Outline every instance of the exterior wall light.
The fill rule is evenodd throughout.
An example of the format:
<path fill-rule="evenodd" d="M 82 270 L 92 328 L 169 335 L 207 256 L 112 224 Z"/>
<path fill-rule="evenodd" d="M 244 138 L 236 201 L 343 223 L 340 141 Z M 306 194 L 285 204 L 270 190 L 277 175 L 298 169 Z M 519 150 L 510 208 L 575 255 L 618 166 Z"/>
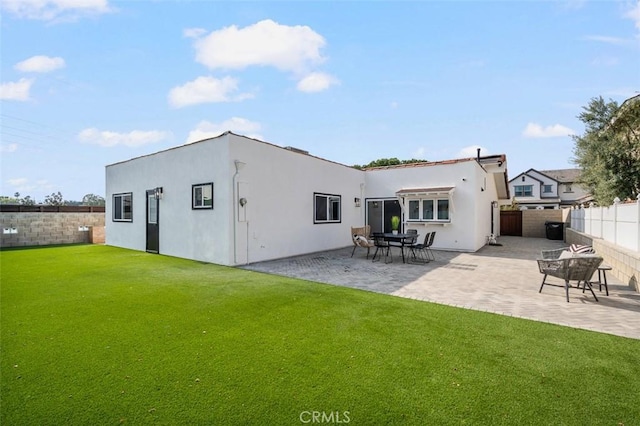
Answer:
<path fill-rule="evenodd" d="M 154 191 L 154 196 L 156 200 L 158 200 L 162 199 L 163 195 L 163 187 L 156 187 Z"/>
<path fill-rule="evenodd" d="M 360 207 L 361 205 L 361 199 L 356 197 L 357 198 L 354 198 L 355 207 Z"/>

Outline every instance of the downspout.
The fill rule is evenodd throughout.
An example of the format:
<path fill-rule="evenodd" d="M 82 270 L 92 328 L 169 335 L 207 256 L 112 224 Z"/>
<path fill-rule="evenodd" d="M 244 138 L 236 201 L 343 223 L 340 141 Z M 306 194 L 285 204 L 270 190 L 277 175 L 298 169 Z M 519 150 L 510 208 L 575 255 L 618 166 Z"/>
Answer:
<path fill-rule="evenodd" d="M 241 168 L 246 164 L 238 160 L 234 160 L 235 169 L 235 173 L 233 176 L 232 181 L 233 189 L 232 187 L 233 197 L 233 246 L 234 254 L 233 258 L 234 262 L 234 267 L 237 263 L 237 230 L 238 208 L 238 202 L 239 204 L 237 189 L 237 179 Z"/>

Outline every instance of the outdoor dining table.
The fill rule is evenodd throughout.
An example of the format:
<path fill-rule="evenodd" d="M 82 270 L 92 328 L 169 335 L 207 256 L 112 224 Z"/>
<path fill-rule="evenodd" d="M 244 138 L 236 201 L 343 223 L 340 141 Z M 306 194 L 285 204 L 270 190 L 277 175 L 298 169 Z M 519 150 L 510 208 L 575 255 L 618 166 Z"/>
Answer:
<path fill-rule="evenodd" d="M 406 263 L 404 249 L 405 246 L 410 246 L 415 240 L 418 236 L 417 234 L 397 233 L 398 234 L 390 233 L 383 233 L 382 235 L 384 240 L 390 243 L 397 243 L 392 246 L 400 247 L 402 256 L 403 263 Z"/>

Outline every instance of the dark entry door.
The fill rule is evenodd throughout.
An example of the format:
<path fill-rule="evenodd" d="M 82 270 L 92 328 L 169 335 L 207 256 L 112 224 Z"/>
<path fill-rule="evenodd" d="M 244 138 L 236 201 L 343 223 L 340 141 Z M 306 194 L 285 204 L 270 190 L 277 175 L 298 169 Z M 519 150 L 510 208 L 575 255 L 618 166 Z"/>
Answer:
<path fill-rule="evenodd" d="M 500 211 L 500 234 L 507 236 L 507 235 L 514 236 L 522 236 L 522 211 L 517 210 L 515 211 L 507 211 Z"/>
<path fill-rule="evenodd" d="M 146 207 L 146 252 L 159 253 L 159 200 L 157 199 L 155 190 L 147 190 L 146 195 L 147 200 Z"/>

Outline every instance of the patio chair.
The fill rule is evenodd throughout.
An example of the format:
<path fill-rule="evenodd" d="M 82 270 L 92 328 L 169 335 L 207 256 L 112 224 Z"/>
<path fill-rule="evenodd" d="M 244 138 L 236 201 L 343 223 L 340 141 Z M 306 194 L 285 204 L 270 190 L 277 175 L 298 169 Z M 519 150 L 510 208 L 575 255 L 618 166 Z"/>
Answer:
<path fill-rule="evenodd" d="M 563 252 L 568 252 L 576 254 L 596 254 L 592 246 L 572 244 L 568 247 L 561 248 L 557 249 L 547 250 L 541 250 L 542 259 L 556 259 L 560 258 Z"/>
<path fill-rule="evenodd" d="M 428 255 L 427 246 L 430 239 L 431 233 L 427 233 L 422 243 L 417 243 L 410 246 L 411 255 L 410 259 L 413 259 L 412 263 L 429 263 L 431 259 Z"/>
<path fill-rule="evenodd" d="M 583 294 L 588 287 L 597 302 L 598 301 L 591 284 L 591 278 L 602 262 L 604 258 L 594 255 L 585 255 L 581 256 L 552 259 L 541 259 L 537 260 L 540 273 L 544 274 L 539 292 L 540 294 L 545 284 L 548 285 L 565 288 L 567 302 L 569 302 L 569 295 L 570 281 L 577 281 L 579 289 L 580 282 L 584 282 Z M 559 278 L 565 281 L 564 285 L 545 283 L 548 276 Z"/>
<path fill-rule="evenodd" d="M 376 247 L 372 260 L 374 263 L 379 252 L 385 256 L 385 263 L 389 263 L 386 258 L 391 258 L 390 262 L 393 262 L 393 258 L 390 249 L 391 247 L 388 241 L 386 241 L 382 233 L 373 233 L 374 246 Z"/>
<path fill-rule="evenodd" d="M 370 253 L 370 249 L 375 246 L 370 236 L 370 227 L 371 226 L 367 225 L 363 227 L 351 227 L 351 235 L 354 246 L 351 256 L 352 258 L 354 254 L 357 247 L 367 248 L 367 260 Z"/>
<path fill-rule="evenodd" d="M 565 248 L 556 249 L 550 250 L 543 250 L 541 251 L 542 259 L 547 260 L 551 260 L 558 259 L 560 256 L 564 251 L 568 251 L 570 249 L 567 247 Z"/>
<path fill-rule="evenodd" d="M 435 256 L 431 248 L 435 239 L 436 231 L 434 231 L 430 234 L 428 243 L 426 243 L 426 247 L 425 248 L 426 252 L 429 257 L 429 259 L 435 261 Z"/>

